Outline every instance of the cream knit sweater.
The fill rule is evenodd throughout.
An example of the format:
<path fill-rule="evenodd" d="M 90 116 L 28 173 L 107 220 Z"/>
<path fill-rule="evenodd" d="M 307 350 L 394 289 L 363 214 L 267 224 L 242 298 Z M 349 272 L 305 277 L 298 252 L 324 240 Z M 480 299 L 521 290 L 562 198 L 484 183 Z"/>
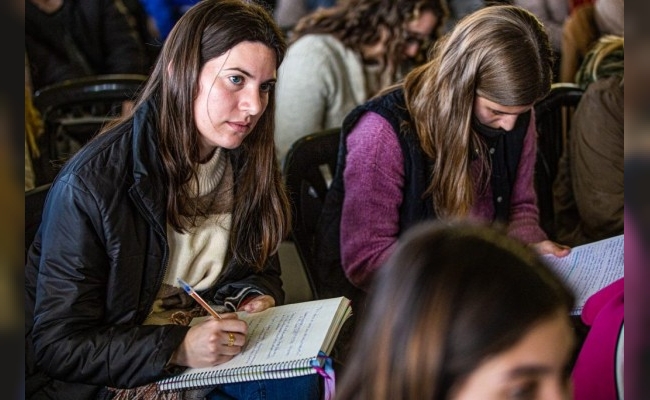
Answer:
<path fill-rule="evenodd" d="M 194 181 L 190 190 L 210 206 L 211 212 L 207 219 L 197 221 L 198 225 L 183 233 L 176 232 L 169 224 L 166 231 L 170 250 L 169 262 L 164 281 L 168 285 L 177 286 L 177 278 L 181 278 L 200 291 L 207 289 L 215 283 L 223 267 L 228 246 L 229 235 L 231 224 L 231 214 L 233 193 L 232 188 L 232 170 L 228 161 L 221 148 L 217 148 L 212 158 L 205 163 L 198 166 L 198 189 Z"/>
<path fill-rule="evenodd" d="M 166 229 L 169 248 L 169 258 L 163 283 L 150 314 L 144 324 L 165 324 L 173 321 L 174 311 L 187 310 L 193 303 L 178 285 L 177 278 L 181 278 L 199 291 L 207 289 L 213 286 L 223 268 L 228 247 L 233 199 L 233 173 L 230 162 L 221 148 L 217 148 L 210 160 L 203 164 L 198 165 L 198 189 L 193 181 L 190 191 L 197 195 L 197 200 L 204 206 L 209 206 L 208 217 L 197 220 L 197 225 L 182 233 L 176 232 L 169 224 Z"/>

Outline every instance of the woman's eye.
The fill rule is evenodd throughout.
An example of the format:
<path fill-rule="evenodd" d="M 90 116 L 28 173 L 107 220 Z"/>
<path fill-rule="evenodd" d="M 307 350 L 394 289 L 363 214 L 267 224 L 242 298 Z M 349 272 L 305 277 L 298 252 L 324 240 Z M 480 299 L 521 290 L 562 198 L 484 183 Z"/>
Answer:
<path fill-rule="evenodd" d="M 243 77 L 239 76 L 230 76 L 229 79 L 233 84 L 238 85 L 242 84 L 243 82 Z"/>
<path fill-rule="evenodd" d="M 263 92 L 269 92 L 273 89 L 274 85 L 274 83 L 270 83 L 264 83 L 260 86 L 260 90 Z"/>
<path fill-rule="evenodd" d="M 530 400 L 534 399 L 537 391 L 537 385 L 533 381 L 528 383 L 519 385 L 511 390 L 510 394 L 508 397 L 509 400 Z"/>

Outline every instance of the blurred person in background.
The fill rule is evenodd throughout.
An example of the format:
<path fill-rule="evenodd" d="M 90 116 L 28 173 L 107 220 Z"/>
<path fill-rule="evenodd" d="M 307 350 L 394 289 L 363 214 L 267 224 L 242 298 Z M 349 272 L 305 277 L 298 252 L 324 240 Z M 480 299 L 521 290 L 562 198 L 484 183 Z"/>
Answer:
<path fill-rule="evenodd" d="M 128 10 L 120 0 L 97 0 L 93 1 L 75 0 L 27 0 L 25 4 L 25 46 L 29 60 L 33 90 L 36 91 L 46 86 L 69 79 L 93 75 L 126 73 L 137 74 L 148 74 L 149 61 L 142 40 L 134 26 L 129 21 Z"/>
<path fill-rule="evenodd" d="M 149 18 L 149 22 L 155 37 L 162 43 L 166 39 L 174 25 L 178 20 L 192 5 L 196 4 L 198 0 L 138 0 L 142 5 Z"/>
<path fill-rule="evenodd" d="M 573 294 L 553 271 L 545 265 L 531 248 L 499 231 L 482 226 L 442 223 L 427 222 L 415 227 L 402 237 L 394 252 L 380 269 L 369 293 L 368 306 L 355 337 L 347 367 L 337 385 L 337 400 L 382 400 L 405 399 L 455 400 L 482 399 L 569 399 L 572 392 L 568 372 L 576 344 L 576 336 L 569 316 L 574 300 Z"/>
<path fill-rule="evenodd" d="M 594 0 L 593 3 L 584 3 L 571 12 L 569 16 L 565 21 L 562 31 L 562 47 L 559 74 L 559 82 L 575 82 L 577 73 L 586 56 L 601 36 L 609 34 L 620 36 L 624 36 L 624 0 Z"/>
<path fill-rule="evenodd" d="M 319 8 L 328 8 L 333 6 L 336 4 L 336 0 L 278 0 L 274 12 L 274 18 L 283 30 L 289 34 L 300 18 L 315 11 Z"/>
<path fill-rule="evenodd" d="M 558 173 L 553 186 L 556 233 L 558 240 L 571 246 L 575 246 L 622 234 L 624 229 L 624 37 L 607 35 L 600 38 L 593 49 L 588 53 L 577 75 L 577 82 L 584 92 L 572 117 L 569 137 L 558 165 Z"/>
<path fill-rule="evenodd" d="M 278 73 L 276 120 L 276 144 L 279 161 L 283 160 L 290 146 L 298 139 L 313 132 L 340 126 L 346 114 L 383 88 L 398 81 L 404 72 L 402 68 L 407 59 L 417 57 L 436 40 L 447 15 L 446 0 L 341 0 L 336 6 L 319 10 L 302 18 L 291 33 L 290 45 L 287 56 Z"/>
<path fill-rule="evenodd" d="M 555 58 L 554 65 L 554 81 L 559 80 L 559 69 L 562 50 L 562 30 L 566 19 L 568 18 L 570 5 L 568 0 L 514 0 L 512 4 L 520 6 L 530 11 L 538 17 L 543 24 L 546 30 L 553 49 Z"/>

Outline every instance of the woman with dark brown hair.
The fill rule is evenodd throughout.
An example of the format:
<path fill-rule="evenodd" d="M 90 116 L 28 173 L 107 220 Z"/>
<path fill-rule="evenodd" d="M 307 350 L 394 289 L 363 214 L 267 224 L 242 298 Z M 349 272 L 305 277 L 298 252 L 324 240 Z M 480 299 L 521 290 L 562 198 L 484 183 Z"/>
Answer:
<path fill-rule="evenodd" d="M 185 13 L 170 33 L 150 77 L 139 96 L 132 113 L 108 127 L 69 160 L 51 186 L 44 209 L 42 224 L 30 249 L 26 269 L 26 397 L 71 398 L 162 398 L 154 382 L 181 372 L 187 367 L 206 367 L 226 362 L 239 354 L 246 342 L 247 326 L 233 311 L 259 312 L 284 302 L 277 252 L 290 227 L 290 209 L 275 156 L 273 140 L 274 83 L 287 46 L 281 33 L 264 7 L 237 0 L 203 0 Z M 313 398 L 319 393 L 317 374 L 305 377 L 216 386 L 200 392 L 203 398 Z M 187 323 L 204 310 L 184 291 L 179 279 L 188 283 L 221 313 L 222 319 L 212 318 L 190 327 Z"/>

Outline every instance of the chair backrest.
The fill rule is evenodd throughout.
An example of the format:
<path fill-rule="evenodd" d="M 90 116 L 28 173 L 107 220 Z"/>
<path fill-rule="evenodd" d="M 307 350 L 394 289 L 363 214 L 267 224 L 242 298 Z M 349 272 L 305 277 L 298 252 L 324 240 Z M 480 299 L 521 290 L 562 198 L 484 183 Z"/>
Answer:
<path fill-rule="evenodd" d="M 558 171 L 558 163 L 567 141 L 571 124 L 571 119 L 584 90 L 572 83 L 556 83 L 552 85 L 550 93 L 535 105 L 536 125 L 538 133 L 538 146 L 535 170 L 535 184 L 540 214 L 540 225 L 551 239 L 555 238 L 553 195 L 552 186 Z"/>
<path fill-rule="evenodd" d="M 315 297 L 319 298 L 314 284 L 313 245 L 316 226 L 328 190 L 335 171 L 338 152 L 340 128 L 334 128 L 310 134 L 297 140 L 289 149 L 283 164 L 283 172 L 292 205 L 293 222 L 292 237 L 297 251 L 305 269 L 311 287 Z"/>
<path fill-rule="evenodd" d="M 33 103 L 40 112 L 45 125 L 45 152 L 50 161 L 63 161 L 94 136 L 103 125 L 120 114 L 122 110 L 123 101 L 134 100 L 137 93 L 147 79 L 146 75 L 132 74 L 111 74 L 85 77 L 63 81 L 40 89 L 34 93 Z M 71 139 L 75 141 L 76 148 L 61 145 Z"/>
<path fill-rule="evenodd" d="M 47 183 L 25 192 L 25 257 L 28 250 L 34 239 L 41 222 L 43 209 L 47 195 L 51 185 L 51 183 Z"/>

